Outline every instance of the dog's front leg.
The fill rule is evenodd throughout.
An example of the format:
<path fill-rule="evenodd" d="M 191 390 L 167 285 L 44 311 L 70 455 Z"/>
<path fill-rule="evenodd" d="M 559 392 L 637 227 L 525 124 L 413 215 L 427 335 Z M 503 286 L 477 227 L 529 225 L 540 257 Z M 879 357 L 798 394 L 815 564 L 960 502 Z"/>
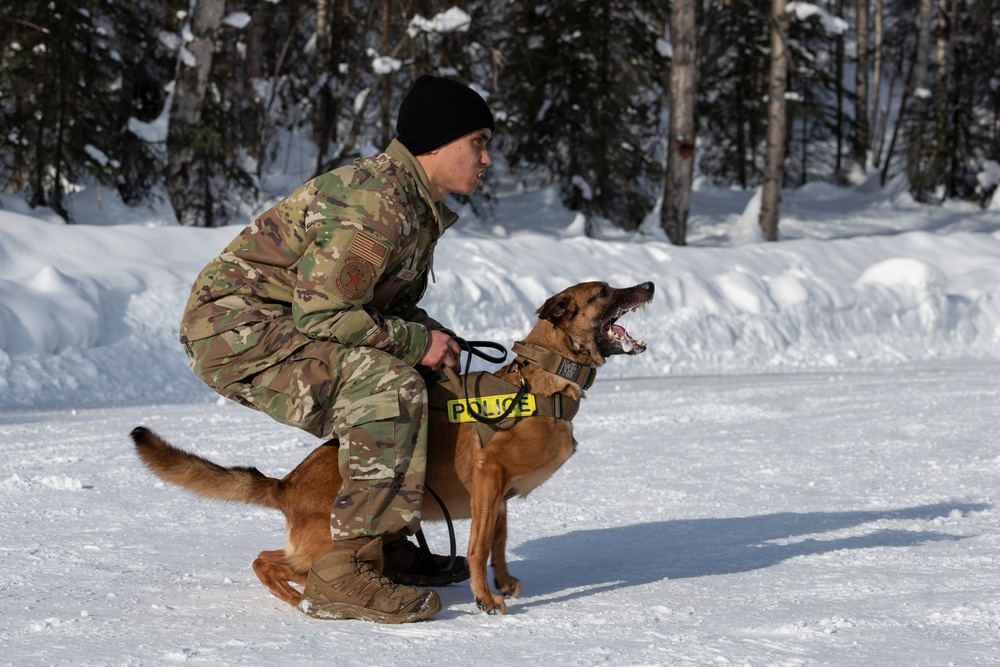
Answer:
<path fill-rule="evenodd" d="M 494 576 L 494 582 L 497 589 L 507 597 L 512 597 L 516 598 L 520 596 L 520 581 L 509 573 L 507 566 L 505 550 L 507 538 L 507 504 L 504 500 L 499 508 L 491 551 L 491 559 Z"/>
<path fill-rule="evenodd" d="M 479 609 L 491 614 L 506 613 L 506 605 L 502 595 L 493 594 L 489 587 L 487 573 L 487 564 L 494 540 L 504 487 L 504 472 L 501 466 L 489 456 L 488 449 L 478 451 L 474 462 L 471 506 L 472 517 L 467 558 L 470 571 L 470 584 Z"/>

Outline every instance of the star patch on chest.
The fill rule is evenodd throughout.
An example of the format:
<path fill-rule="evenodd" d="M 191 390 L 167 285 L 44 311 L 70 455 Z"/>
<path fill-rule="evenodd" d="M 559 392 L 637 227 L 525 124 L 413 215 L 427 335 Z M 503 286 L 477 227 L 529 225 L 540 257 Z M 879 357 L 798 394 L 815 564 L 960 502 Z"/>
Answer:
<path fill-rule="evenodd" d="M 336 282 L 338 288 L 348 299 L 357 299 L 365 296 L 374 279 L 375 273 L 372 265 L 359 257 L 352 257 L 347 259 Z"/>

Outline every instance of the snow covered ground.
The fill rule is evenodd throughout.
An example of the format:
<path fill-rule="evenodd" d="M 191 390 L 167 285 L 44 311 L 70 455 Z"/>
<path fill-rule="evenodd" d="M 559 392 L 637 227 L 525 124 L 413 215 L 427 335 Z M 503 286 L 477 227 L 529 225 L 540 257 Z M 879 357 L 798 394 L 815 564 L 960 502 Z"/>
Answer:
<path fill-rule="evenodd" d="M 785 195 L 781 243 L 756 243 L 751 194 L 703 187 L 696 194 L 690 247 L 674 248 L 653 232 L 638 238 L 603 229 L 603 240 L 588 239 L 550 190 L 508 195 L 488 221 L 470 215 L 441 241 L 426 308 L 465 336 L 510 343 L 524 334 L 543 298 L 573 282 L 599 278 L 620 286 L 651 279 L 658 285 L 654 303 L 625 324 L 650 344 L 644 355 L 610 360 L 574 422 L 580 449 L 564 468 L 527 500 L 511 502 L 511 567 L 524 593 L 502 618 L 480 615 L 465 584 L 443 589 L 444 612 L 428 622 L 399 627 L 311 620 L 267 594 L 249 567 L 258 550 L 281 547 L 283 524 L 276 512 L 197 499 L 152 478 L 133 454 L 127 432 L 140 423 L 223 464 L 253 465 L 274 476 L 286 473 L 317 444 L 311 437 L 216 397 L 190 376 L 176 340 L 176 324 L 192 279 L 238 230 L 181 229 L 155 210 L 127 212 L 80 197 L 94 225 L 63 226 L 0 197 L 0 623 L 0 665 L 282 664 L 389 665 L 467 664 L 626 665 L 1000 665 L 1000 517 L 994 501 L 1000 469 L 996 420 L 1000 382 L 1000 212 L 961 206 L 922 208 L 895 191 L 814 185 Z M 431 544 L 447 547 L 442 526 L 426 526 Z"/>

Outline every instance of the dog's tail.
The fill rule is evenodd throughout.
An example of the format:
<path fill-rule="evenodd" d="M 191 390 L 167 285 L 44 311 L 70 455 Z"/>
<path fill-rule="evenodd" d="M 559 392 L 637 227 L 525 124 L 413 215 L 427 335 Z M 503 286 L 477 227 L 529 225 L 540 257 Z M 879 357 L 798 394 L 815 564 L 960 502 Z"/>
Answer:
<path fill-rule="evenodd" d="M 280 480 L 266 476 L 255 468 L 237 466 L 226 468 L 201 457 L 174 447 L 147 428 L 139 426 L 130 433 L 135 444 L 137 453 L 149 469 L 163 480 L 179 486 L 197 495 L 216 500 L 248 503 L 280 510 Z"/>

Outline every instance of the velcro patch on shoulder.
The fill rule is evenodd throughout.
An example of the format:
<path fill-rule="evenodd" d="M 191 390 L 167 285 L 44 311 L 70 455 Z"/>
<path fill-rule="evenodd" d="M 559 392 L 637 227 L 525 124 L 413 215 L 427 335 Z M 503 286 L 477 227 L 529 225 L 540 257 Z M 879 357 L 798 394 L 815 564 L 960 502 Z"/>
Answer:
<path fill-rule="evenodd" d="M 364 232 L 357 232 L 348 249 L 348 253 L 356 255 L 373 265 L 377 266 L 381 266 L 387 255 L 389 250 L 388 246 L 379 241 L 375 237 Z"/>
<path fill-rule="evenodd" d="M 374 268 L 369 263 L 357 257 L 348 257 L 344 263 L 339 276 L 336 281 L 337 287 L 346 298 L 354 300 L 363 298 L 372 286 L 375 276 Z"/>

